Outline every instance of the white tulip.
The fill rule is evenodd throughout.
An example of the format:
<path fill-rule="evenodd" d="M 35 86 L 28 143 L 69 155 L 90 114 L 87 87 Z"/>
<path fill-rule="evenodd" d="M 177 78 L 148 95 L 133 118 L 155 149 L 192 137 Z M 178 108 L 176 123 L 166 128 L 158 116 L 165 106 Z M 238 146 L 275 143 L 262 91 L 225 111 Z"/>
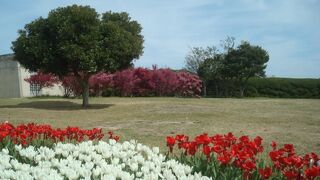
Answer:
<path fill-rule="evenodd" d="M 62 179 L 66 178 L 71 179 L 89 179 L 92 177 L 95 179 L 144 179 L 202 179 L 207 180 L 208 178 L 196 173 L 192 175 L 192 168 L 182 164 L 174 160 L 170 160 L 166 161 L 164 155 L 160 154 L 160 150 L 156 147 L 152 148 L 136 142 L 135 140 L 119 143 L 114 140 L 109 140 L 109 142 L 99 141 L 96 145 L 91 141 L 83 142 L 78 144 L 64 143 L 59 142 L 52 148 L 44 147 L 36 148 L 29 146 L 26 148 L 16 145 L 15 149 L 21 156 L 33 161 L 32 166 L 26 163 L 22 163 L 10 156 L 7 149 L 0 150 L 0 179 L 18 179 L 24 177 L 24 179 Z"/>

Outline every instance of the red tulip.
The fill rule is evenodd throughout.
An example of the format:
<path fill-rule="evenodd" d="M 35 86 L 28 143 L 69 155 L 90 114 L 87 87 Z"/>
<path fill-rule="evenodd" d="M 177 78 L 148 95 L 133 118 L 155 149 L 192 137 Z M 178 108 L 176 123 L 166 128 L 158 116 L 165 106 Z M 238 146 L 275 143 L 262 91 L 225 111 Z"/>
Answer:
<path fill-rule="evenodd" d="M 250 161 L 245 161 L 241 166 L 242 169 L 248 172 L 251 172 L 254 168 L 255 170 L 256 166 L 254 162 Z"/>
<path fill-rule="evenodd" d="M 272 169 L 269 167 L 267 167 L 263 169 L 261 167 L 258 171 L 262 179 L 263 180 L 265 180 L 269 178 L 272 174 Z"/>
<path fill-rule="evenodd" d="M 316 178 L 316 177 L 320 177 L 320 166 L 316 167 L 315 165 L 314 167 L 308 168 L 305 170 L 305 175 L 308 179 L 312 180 Z"/>
<path fill-rule="evenodd" d="M 205 156 L 206 154 L 207 159 L 210 159 L 211 148 L 209 146 L 205 145 L 203 147 L 203 152 Z"/>
<path fill-rule="evenodd" d="M 174 146 L 175 144 L 175 138 L 174 138 L 170 136 L 168 136 L 167 139 L 167 146 Z"/>
<path fill-rule="evenodd" d="M 224 165 L 228 164 L 231 160 L 231 158 L 230 154 L 226 153 L 219 155 L 217 159 L 218 159 L 218 162 L 219 160 L 221 164 Z"/>
<path fill-rule="evenodd" d="M 175 138 L 174 138 L 170 136 L 168 136 L 167 139 L 167 146 L 169 147 L 170 151 L 171 153 L 173 149 L 173 147 L 175 144 Z"/>
<path fill-rule="evenodd" d="M 275 141 L 272 141 L 271 146 L 273 149 L 274 151 L 277 147 L 277 145 Z"/>
<path fill-rule="evenodd" d="M 298 179 L 299 175 L 296 171 L 292 170 L 287 170 L 283 172 L 284 176 L 289 180 L 291 180 Z"/>

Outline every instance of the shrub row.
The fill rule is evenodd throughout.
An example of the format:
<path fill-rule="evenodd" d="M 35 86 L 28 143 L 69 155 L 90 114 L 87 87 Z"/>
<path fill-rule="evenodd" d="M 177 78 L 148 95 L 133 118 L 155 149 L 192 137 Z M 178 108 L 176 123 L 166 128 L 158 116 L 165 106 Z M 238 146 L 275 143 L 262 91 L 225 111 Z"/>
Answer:
<path fill-rule="evenodd" d="M 287 98 L 320 98 L 320 79 L 306 79 L 284 78 L 251 78 L 248 82 L 244 95 L 247 97 L 266 97 Z M 207 83 L 207 95 L 212 97 L 223 96 L 223 97 L 228 96 L 238 96 L 238 89 L 234 86 L 232 82 L 224 82 L 224 89 L 219 89 L 219 93 L 217 93 L 217 87 L 215 86 L 217 82 L 212 81 Z M 220 86 L 222 82 L 218 82 Z"/>
<path fill-rule="evenodd" d="M 271 97 L 288 98 L 320 98 L 320 79 L 304 79 L 284 78 L 254 78 L 249 80 L 248 89 L 247 87 L 246 96 L 252 97 L 259 96 Z"/>
<path fill-rule="evenodd" d="M 200 97 L 202 86 L 202 82 L 197 75 L 182 71 L 174 71 L 170 69 L 157 69 L 154 65 L 153 69 L 141 68 L 133 68 L 113 73 L 113 74 L 102 72 L 92 75 L 89 80 L 90 90 L 90 95 L 93 96 L 163 96 L 195 97 Z M 80 82 L 74 75 L 70 74 L 61 78 L 60 81 L 51 81 L 49 83 L 45 80 L 58 79 L 51 75 L 39 73 L 32 76 L 32 82 L 27 79 L 29 83 L 33 83 L 38 85 L 49 84 L 51 86 L 40 86 L 43 87 L 52 87 L 56 83 L 61 83 L 65 91 L 65 96 L 81 96 L 82 90 Z M 48 76 L 51 78 L 43 78 L 43 76 Z"/>
<path fill-rule="evenodd" d="M 202 82 L 197 75 L 182 71 L 174 71 L 170 69 L 158 69 L 154 66 L 153 69 L 141 68 L 133 68 L 117 72 L 112 74 L 101 72 L 94 75 L 89 79 L 90 89 L 90 96 L 169 96 L 192 97 L 199 97 L 201 94 L 202 86 Z M 250 78 L 246 87 L 244 95 L 247 97 L 267 97 L 290 98 L 320 98 L 320 79 L 305 79 L 283 78 Z M 44 87 L 51 87 L 56 83 L 60 83 L 64 88 L 66 96 L 81 96 L 82 87 L 76 77 L 71 74 L 62 78 L 60 80 L 52 75 L 40 73 L 33 75 L 29 78 L 25 80 L 30 83 L 36 84 L 39 90 Z M 239 96 L 239 90 L 231 80 L 209 81 L 206 86 L 207 96 L 212 97 L 226 97 Z"/>
<path fill-rule="evenodd" d="M 158 69 L 155 67 L 151 70 L 144 68 L 129 69 L 115 73 L 113 80 L 114 89 L 118 95 L 123 96 L 172 96 L 191 97 L 195 97 L 199 96 L 201 92 L 202 82 L 198 76 L 191 74 L 187 72 L 176 72 L 169 69 Z"/>

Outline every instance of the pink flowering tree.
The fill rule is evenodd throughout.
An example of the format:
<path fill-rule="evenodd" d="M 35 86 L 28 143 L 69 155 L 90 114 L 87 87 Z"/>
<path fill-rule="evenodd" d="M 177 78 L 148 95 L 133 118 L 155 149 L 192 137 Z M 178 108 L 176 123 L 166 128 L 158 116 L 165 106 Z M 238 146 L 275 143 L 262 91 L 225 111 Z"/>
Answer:
<path fill-rule="evenodd" d="M 89 80 L 90 89 L 91 95 L 101 96 L 104 90 L 108 88 L 112 88 L 116 95 L 123 96 L 169 96 L 192 97 L 200 97 L 201 92 L 202 82 L 198 76 L 188 72 L 184 72 L 174 71 L 170 69 L 166 68 L 161 68 L 159 69 L 154 65 L 152 69 L 142 68 L 143 67 L 126 69 L 121 71 L 116 72 L 112 74 L 104 72 L 100 72 L 91 76 Z M 71 74 L 67 75 L 69 76 L 65 76 L 61 79 L 61 83 L 65 90 L 65 95 L 68 96 L 72 95 L 76 96 L 80 96 L 82 94 L 82 90 L 80 82 Z"/>
<path fill-rule="evenodd" d="M 176 72 L 172 70 L 168 69 L 159 69 L 154 65 L 152 70 L 145 68 L 128 69 L 115 73 L 113 80 L 115 90 L 122 96 L 171 96 L 194 97 L 200 97 L 202 82 L 198 76 L 187 72 Z"/>
<path fill-rule="evenodd" d="M 179 83 L 178 84 L 177 95 L 184 97 L 200 97 L 202 86 L 202 82 L 198 76 L 187 72 L 178 72 L 177 74 Z"/>
<path fill-rule="evenodd" d="M 173 71 L 169 69 L 157 69 L 157 68 L 154 64 L 152 72 L 152 80 L 154 85 L 154 89 L 153 89 L 156 96 L 173 96 L 175 93 L 178 87 L 178 78 L 177 74 Z"/>
<path fill-rule="evenodd" d="M 63 86 L 64 90 L 64 95 L 65 97 L 76 96 L 81 96 L 82 92 L 82 89 L 81 84 L 76 77 L 72 74 L 68 74 L 60 79 L 61 85 Z"/>
<path fill-rule="evenodd" d="M 90 89 L 91 93 L 92 93 L 96 96 L 101 96 L 103 91 L 107 88 L 110 87 L 112 87 L 113 83 L 113 74 L 102 72 L 100 72 L 90 77 L 89 81 Z"/>
<path fill-rule="evenodd" d="M 132 96 L 132 94 L 134 87 L 135 83 L 135 79 L 133 73 L 133 69 L 127 69 L 125 70 L 116 72 L 113 79 L 114 81 L 114 86 L 115 90 L 119 93 L 120 96 Z"/>
<path fill-rule="evenodd" d="M 153 92 L 155 84 L 154 83 L 152 80 L 152 74 L 150 70 L 145 68 L 137 68 L 133 70 L 134 82 L 133 95 L 136 96 L 149 96 L 154 93 Z"/>
<path fill-rule="evenodd" d="M 47 74 L 40 72 L 36 72 L 38 73 L 31 75 L 30 77 L 23 79 L 31 85 L 34 86 L 35 94 L 37 96 L 39 96 L 42 89 L 45 88 L 49 88 L 54 86 L 54 84 L 58 83 L 58 78 L 55 76 L 51 74 Z"/>
<path fill-rule="evenodd" d="M 145 68 L 138 68 L 134 69 L 129 69 L 118 72 L 115 73 L 113 80 L 114 84 L 114 88 L 118 91 L 121 96 L 147 96 L 153 93 L 154 85 L 152 80 L 152 76 L 151 71 Z"/>

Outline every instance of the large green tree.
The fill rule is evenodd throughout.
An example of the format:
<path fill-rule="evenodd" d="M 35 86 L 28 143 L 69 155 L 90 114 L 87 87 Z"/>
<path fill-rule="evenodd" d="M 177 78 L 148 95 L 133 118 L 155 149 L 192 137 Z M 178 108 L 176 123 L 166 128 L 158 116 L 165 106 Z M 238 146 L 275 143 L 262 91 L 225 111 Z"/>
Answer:
<path fill-rule="evenodd" d="M 239 89 L 240 96 L 244 96 L 244 91 L 246 87 L 248 79 L 252 77 L 264 77 L 265 73 L 266 63 L 268 62 L 269 58 L 268 52 L 261 47 L 252 45 L 248 42 L 244 41 L 235 49 L 230 49 L 226 55 L 223 61 L 223 67 L 222 74 L 227 77 L 229 77 L 233 80 L 235 84 Z"/>
<path fill-rule="evenodd" d="M 72 5 L 55 9 L 50 11 L 47 18 L 41 17 L 25 25 L 24 29 L 20 30 L 18 38 L 12 44 L 12 48 L 15 54 L 15 59 L 31 71 L 39 71 L 56 74 L 60 77 L 70 73 L 75 75 L 82 85 L 83 107 L 87 107 L 89 103 L 89 85 L 88 81 L 91 75 L 99 71 L 114 71 L 132 66 L 133 60 L 139 58 L 143 52 L 143 37 L 141 33 L 142 28 L 138 22 L 131 19 L 127 13 L 121 13 L 107 12 L 100 15 L 92 8 L 85 6 Z"/>
<path fill-rule="evenodd" d="M 224 57 L 226 53 L 234 47 L 235 38 L 228 35 L 225 39 L 220 41 L 220 47 L 214 46 L 207 46 L 206 48 L 200 47 L 193 47 L 186 56 L 185 59 L 185 66 L 186 70 L 191 71 L 189 72 L 197 73 L 202 80 L 203 82 L 203 91 L 205 97 L 207 93 L 207 86 L 209 81 L 219 82 L 217 80 L 221 80 L 220 69 L 222 68 L 221 65 L 221 61 Z M 217 83 L 215 83 L 216 85 L 216 89 L 218 89 L 217 87 Z M 216 93 L 218 94 L 217 90 Z"/>
<path fill-rule="evenodd" d="M 215 46 L 209 46 L 205 48 L 201 47 L 195 47 L 191 48 L 188 54 L 186 55 L 185 60 L 186 65 L 185 66 L 186 70 L 191 71 L 189 72 L 197 73 L 198 70 L 200 66 L 204 61 L 206 59 L 215 58 L 213 57 L 217 54 L 218 50 Z"/>
<path fill-rule="evenodd" d="M 223 54 L 233 48 L 235 43 L 235 38 L 231 36 L 227 36 L 225 39 L 220 41 L 220 48 L 219 48 L 216 46 L 207 46 L 206 48 L 200 47 L 192 47 L 188 53 L 185 58 L 185 69 L 191 72 L 196 73 L 198 72 L 199 68 L 203 62 L 207 59 L 214 59 L 216 55 L 221 54 Z"/>
<path fill-rule="evenodd" d="M 197 72 L 197 73 L 202 80 L 204 85 L 203 90 L 204 96 L 208 95 L 207 94 L 207 86 L 208 82 L 213 81 L 215 82 L 215 90 L 217 97 L 218 95 L 218 81 L 221 81 L 223 78 L 221 73 L 223 56 L 222 54 L 217 54 L 212 58 L 208 58 L 203 61 L 199 66 Z"/>

